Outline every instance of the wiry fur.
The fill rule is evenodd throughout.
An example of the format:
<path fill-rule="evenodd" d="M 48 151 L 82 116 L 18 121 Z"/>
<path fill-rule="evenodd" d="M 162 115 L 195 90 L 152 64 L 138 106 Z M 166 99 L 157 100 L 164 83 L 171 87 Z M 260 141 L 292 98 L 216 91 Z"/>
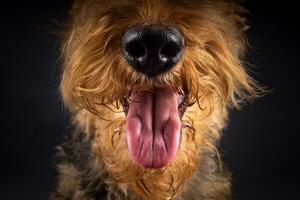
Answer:
<path fill-rule="evenodd" d="M 186 200 L 200 199 L 207 200 L 221 200 L 230 199 L 230 175 L 223 167 L 216 147 L 221 135 L 221 129 L 225 126 L 227 118 L 227 110 L 229 106 L 238 107 L 241 103 L 254 97 L 261 91 L 253 79 L 247 75 L 242 59 L 245 47 L 243 9 L 228 0 L 77 0 L 73 5 L 70 22 L 64 34 L 62 49 L 64 65 L 61 86 L 61 90 L 64 101 L 73 114 L 73 121 L 76 131 L 69 141 L 60 147 L 59 155 L 62 160 L 58 168 L 60 173 L 57 190 L 51 196 L 51 200 L 65 200 L 128 199 L 163 200 L 167 199 Z M 142 168 L 131 159 L 126 144 L 125 118 L 121 104 L 123 98 L 129 91 L 148 90 L 161 86 L 182 94 L 188 90 L 188 107 L 182 119 L 182 137 L 180 147 L 174 160 L 166 167 L 154 170 Z M 134 70 L 125 60 L 121 43 L 122 37 L 127 29 L 135 24 L 162 24 L 176 27 L 184 35 L 186 42 L 182 59 L 172 70 L 154 78 L 150 78 Z"/>

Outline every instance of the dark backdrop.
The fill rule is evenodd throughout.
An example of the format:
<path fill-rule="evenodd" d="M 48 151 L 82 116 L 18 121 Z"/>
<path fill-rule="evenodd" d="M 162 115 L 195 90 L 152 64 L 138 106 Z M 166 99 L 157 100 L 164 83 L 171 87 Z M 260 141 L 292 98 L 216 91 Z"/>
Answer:
<path fill-rule="evenodd" d="M 1 4 L 0 47 L 1 64 L 0 105 L 0 165 L 1 169 L 0 186 L 0 200 L 39 200 L 46 199 L 49 190 L 55 185 L 55 174 L 53 158 L 55 146 L 61 143 L 68 126 L 68 114 L 63 108 L 58 92 L 59 74 L 58 50 L 59 40 L 48 31 L 56 26 L 54 21 L 64 22 L 72 1 L 53 0 L 49 3 L 42 2 L 38 3 L 25 1 L 21 3 Z M 232 111 L 230 115 L 230 123 L 226 131 L 221 145 L 224 153 L 226 162 L 233 173 L 234 183 L 234 192 L 237 200 L 295 199 L 298 187 L 297 173 L 298 167 L 297 129 L 298 117 L 296 113 L 298 98 L 296 96 L 299 91 L 297 84 L 299 52 L 299 37 L 296 6 L 285 2 L 277 3 L 273 1 L 269 3 L 257 0 L 250 0 L 244 4 L 251 12 L 249 17 L 251 29 L 247 33 L 253 49 L 249 53 L 249 62 L 256 66 L 256 78 L 266 85 L 273 89 L 272 93 L 247 106 L 241 111 Z"/>

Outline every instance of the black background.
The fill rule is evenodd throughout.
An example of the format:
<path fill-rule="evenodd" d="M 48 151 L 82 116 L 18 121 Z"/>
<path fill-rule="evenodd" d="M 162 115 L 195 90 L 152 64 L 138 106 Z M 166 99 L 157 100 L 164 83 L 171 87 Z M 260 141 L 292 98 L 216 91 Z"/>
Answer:
<path fill-rule="evenodd" d="M 54 20 L 61 22 L 65 21 L 71 1 L 52 0 L 50 4 L 43 1 L 37 3 L 25 1 L 21 3 L 1 4 L 0 75 L 0 126 L 0 175 L 0 200 L 38 200 L 47 199 L 47 195 L 56 182 L 53 158 L 55 146 L 63 142 L 63 134 L 67 132 L 69 123 L 68 114 L 63 108 L 58 91 L 59 76 L 60 68 L 58 59 L 59 53 L 58 49 L 59 39 L 48 31 L 56 26 Z M 251 12 L 249 17 L 251 29 L 247 32 L 252 49 L 248 54 L 249 62 L 255 66 L 255 77 L 263 83 L 273 89 L 272 93 L 258 100 L 254 104 L 246 106 L 242 111 L 232 111 L 230 115 L 230 124 L 226 130 L 221 144 L 226 162 L 233 174 L 234 192 L 237 200 L 252 200 L 297 199 L 299 159 L 297 129 L 298 118 L 297 111 L 298 103 L 297 93 L 299 93 L 298 82 L 299 38 L 297 8 L 288 1 L 284 2 L 250 0 L 244 4 Z"/>

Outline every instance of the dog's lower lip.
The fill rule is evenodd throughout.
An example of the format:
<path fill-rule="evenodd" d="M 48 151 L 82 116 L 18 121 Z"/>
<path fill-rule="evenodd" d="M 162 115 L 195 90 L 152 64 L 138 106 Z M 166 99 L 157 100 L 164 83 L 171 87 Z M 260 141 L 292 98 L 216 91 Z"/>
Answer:
<path fill-rule="evenodd" d="M 178 107 L 179 111 L 187 106 L 187 95 L 185 94 L 183 95 L 181 95 L 180 98 L 178 105 Z"/>
<path fill-rule="evenodd" d="M 121 101 L 123 108 L 123 112 L 124 110 L 125 115 L 127 115 L 129 107 L 129 97 L 126 95 L 124 95 L 122 102 Z"/>

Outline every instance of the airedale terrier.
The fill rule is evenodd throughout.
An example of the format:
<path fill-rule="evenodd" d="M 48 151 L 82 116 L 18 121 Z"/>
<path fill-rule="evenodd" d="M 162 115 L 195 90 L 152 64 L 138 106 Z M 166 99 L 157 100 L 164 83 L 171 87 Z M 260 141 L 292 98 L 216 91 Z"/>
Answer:
<path fill-rule="evenodd" d="M 51 195 L 51 200 L 98 200 L 102 199 L 119 200 L 223 200 L 231 198 L 230 174 L 221 163 L 220 156 L 217 149 L 222 129 L 226 124 L 229 107 L 236 107 L 258 95 L 260 89 L 256 81 L 248 75 L 243 59 L 247 43 L 244 33 L 246 27 L 244 18 L 245 10 L 234 1 L 226 0 L 76 0 L 70 12 L 70 20 L 63 34 L 62 54 L 63 66 L 61 93 L 66 106 L 70 109 L 73 117 L 74 132 L 69 140 L 59 148 L 60 165 L 58 165 L 59 177 L 57 188 Z"/>

